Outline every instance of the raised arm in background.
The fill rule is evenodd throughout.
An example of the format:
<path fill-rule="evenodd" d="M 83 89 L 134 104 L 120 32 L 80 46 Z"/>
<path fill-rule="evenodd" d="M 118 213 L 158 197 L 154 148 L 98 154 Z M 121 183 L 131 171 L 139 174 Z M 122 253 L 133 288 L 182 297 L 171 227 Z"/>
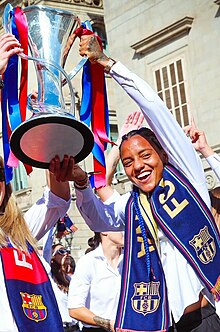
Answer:
<path fill-rule="evenodd" d="M 211 155 L 215 153 L 208 143 L 206 136 L 204 131 L 198 129 L 195 122 L 194 118 L 192 116 L 190 125 L 185 127 L 184 130 L 185 134 L 190 137 L 193 145 L 196 151 L 200 152 L 205 158 L 209 157 Z"/>
<path fill-rule="evenodd" d="M 212 148 L 208 143 L 205 132 L 201 130 L 198 129 L 195 122 L 193 118 L 192 117 L 190 125 L 185 127 L 184 130 L 185 134 L 190 137 L 193 145 L 196 151 L 202 154 L 205 159 L 206 157 L 206 159 L 210 166 L 212 168 L 218 179 L 220 182 L 220 158 L 218 154 L 214 152 Z"/>
<path fill-rule="evenodd" d="M 97 193 L 102 201 L 106 201 L 113 193 L 112 182 L 114 175 L 115 172 L 120 159 L 119 146 L 120 146 L 123 135 L 124 135 L 133 130 L 139 129 L 142 125 L 144 120 L 144 117 L 141 111 L 135 111 L 128 115 L 126 119 L 119 132 L 118 138 L 116 142 L 116 145 L 113 145 L 110 151 L 106 156 L 106 186 L 101 188 L 97 190 Z"/>
<path fill-rule="evenodd" d="M 48 232 L 50 228 L 54 226 L 57 221 L 65 215 L 69 208 L 71 200 L 70 187 L 69 182 L 64 180 L 71 175 L 74 162 L 72 157 L 68 157 L 64 156 L 63 162 L 61 162 L 58 156 L 52 159 L 49 169 L 51 171 L 46 171 L 47 181 L 48 186 L 45 190 L 43 197 L 36 202 L 25 214 L 25 219 L 29 225 L 30 228 L 35 237 L 39 240 Z"/>

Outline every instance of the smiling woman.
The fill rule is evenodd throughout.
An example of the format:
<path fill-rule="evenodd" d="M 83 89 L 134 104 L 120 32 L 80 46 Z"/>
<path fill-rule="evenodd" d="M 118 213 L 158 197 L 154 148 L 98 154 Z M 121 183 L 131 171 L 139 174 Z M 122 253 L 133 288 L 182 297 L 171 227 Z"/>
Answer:
<path fill-rule="evenodd" d="M 122 142 L 120 151 L 126 174 L 134 184 L 132 192 L 121 196 L 114 191 L 103 204 L 93 193 L 90 187 L 76 188 L 77 204 L 78 208 L 86 222 L 93 231 L 108 231 L 125 230 L 125 247 L 121 291 L 115 327 L 116 330 L 157 331 L 218 332 L 220 328 L 220 320 L 215 311 L 214 298 L 220 301 L 219 264 L 220 258 L 219 235 L 213 217 L 210 212 L 210 202 L 203 169 L 201 163 L 190 142 L 164 103 L 148 84 L 124 66 L 119 62 L 111 62 L 110 74 L 137 104 L 141 110 L 149 126 L 153 130 L 163 150 L 158 145 L 154 135 L 146 129 L 146 137 L 141 136 L 145 129 L 136 132 Z M 110 58 L 104 54 L 94 36 L 82 35 L 79 50 L 81 56 L 87 56 L 90 61 L 109 68 Z M 78 169 L 71 179 L 77 183 L 83 176 L 83 171 Z M 211 239 L 216 250 L 212 250 L 207 239 Z M 201 238 L 206 242 L 201 244 Z"/>
<path fill-rule="evenodd" d="M 152 192 L 161 179 L 164 166 L 168 161 L 167 155 L 157 140 L 155 136 L 152 132 L 148 136 L 149 130 L 146 128 L 142 128 L 141 131 L 134 131 L 130 134 L 126 135 L 126 139 L 124 137 L 120 146 L 120 154 L 121 158 L 126 174 L 131 182 L 137 186 L 140 190 L 146 193 Z"/>

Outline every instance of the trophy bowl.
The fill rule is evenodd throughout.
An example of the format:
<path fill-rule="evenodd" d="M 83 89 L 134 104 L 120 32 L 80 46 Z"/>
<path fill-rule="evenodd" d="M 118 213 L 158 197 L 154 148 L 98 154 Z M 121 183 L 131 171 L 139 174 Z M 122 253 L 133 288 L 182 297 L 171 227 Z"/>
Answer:
<path fill-rule="evenodd" d="M 86 158 L 92 150 L 94 142 L 94 138 L 90 129 L 83 123 L 67 115 L 65 117 L 61 114 L 46 114 L 46 113 L 39 116 L 35 116 L 24 122 L 14 130 L 11 136 L 10 143 L 11 149 L 18 159 L 25 163 L 34 167 L 47 169 L 52 158 L 58 155 L 61 161 L 65 155 L 73 156 L 76 163 L 80 162 Z"/>
<path fill-rule="evenodd" d="M 23 9 L 28 29 L 28 44 L 30 55 L 20 54 L 21 58 L 28 60 L 33 60 L 36 73 L 38 89 L 37 94 L 37 98 L 29 105 L 33 114 L 30 118 L 25 120 L 13 130 L 10 139 L 10 146 L 13 153 L 19 160 L 26 164 L 39 168 L 48 168 L 51 160 L 57 155 L 62 162 L 64 155 L 73 156 L 77 163 L 86 158 L 92 150 L 94 142 L 93 134 L 88 126 L 75 117 L 75 94 L 70 78 L 64 69 L 65 63 L 70 49 L 72 45 L 71 42 L 75 29 L 79 26 L 79 19 L 71 12 L 44 6 L 33 5 Z M 69 85 L 70 106 L 67 110 L 63 94 L 63 80 Z M 9 20 L 10 12 L 13 8 L 8 4 L 5 9 L 4 18 L 4 26 L 7 28 L 10 24 Z M 76 67 L 78 72 L 87 59 L 82 59 Z"/>

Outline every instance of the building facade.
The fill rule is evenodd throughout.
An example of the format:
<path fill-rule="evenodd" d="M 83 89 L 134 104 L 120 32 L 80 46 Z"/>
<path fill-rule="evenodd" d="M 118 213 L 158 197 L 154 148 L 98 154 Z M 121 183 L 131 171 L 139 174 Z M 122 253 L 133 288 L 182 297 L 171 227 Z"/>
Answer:
<path fill-rule="evenodd" d="M 111 57 L 122 62 L 138 75 L 144 79 L 157 91 L 182 127 L 188 124 L 192 116 L 193 116 L 198 127 L 207 134 L 208 142 L 219 155 L 220 152 L 220 138 L 219 134 L 220 116 L 220 95 L 219 91 L 220 75 L 218 68 L 220 52 L 219 36 L 220 20 L 220 0 L 183 1 L 179 0 L 124 0 L 118 1 L 104 0 L 104 10 L 105 24 Z M 120 88 L 116 87 L 114 93 L 119 125 L 123 122 L 126 114 L 134 110 L 136 106 Z M 207 185 L 210 190 L 218 185 L 217 179 L 205 161 L 202 159 L 206 173 Z"/>

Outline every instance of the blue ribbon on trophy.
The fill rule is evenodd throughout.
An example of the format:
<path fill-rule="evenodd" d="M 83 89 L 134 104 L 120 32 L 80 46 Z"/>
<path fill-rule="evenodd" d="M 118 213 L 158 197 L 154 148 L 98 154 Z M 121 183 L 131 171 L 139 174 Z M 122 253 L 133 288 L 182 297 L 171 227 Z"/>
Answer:
<path fill-rule="evenodd" d="M 23 60 L 19 61 L 18 55 L 10 57 L 8 65 L 4 75 L 4 87 L 2 93 L 2 124 L 3 146 L 6 184 L 12 180 L 13 174 L 13 169 L 11 166 L 18 167 L 18 160 L 14 156 L 10 149 L 9 140 L 10 140 L 11 132 L 19 126 L 26 116 L 27 88 L 27 80 L 28 62 Z M 19 7 L 14 8 L 10 5 L 8 5 L 4 15 L 3 23 L 5 22 L 5 18 L 10 16 L 11 20 L 11 27 L 10 31 L 20 42 L 26 54 L 28 50 L 28 44 L 27 23 L 24 15 Z M 25 167 L 28 174 L 33 170 L 31 166 L 24 164 Z M 21 73 L 19 76 L 19 62 L 21 65 Z"/>

